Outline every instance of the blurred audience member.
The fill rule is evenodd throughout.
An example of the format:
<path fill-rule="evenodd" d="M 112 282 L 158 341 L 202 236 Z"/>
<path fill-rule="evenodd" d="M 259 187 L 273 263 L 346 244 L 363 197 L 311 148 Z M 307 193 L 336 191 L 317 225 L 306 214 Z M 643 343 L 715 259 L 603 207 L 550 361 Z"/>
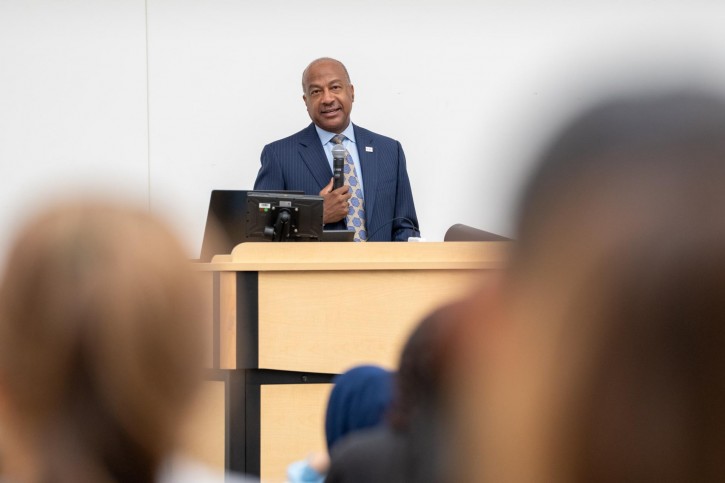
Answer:
<path fill-rule="evenodd" d="M 4 440 L 4 478 L 17 483 L 64 482 L 139 483 L 156 481 L 160 465 L 174 447 L 177 428 L 202 378 L 202 347 L 201 310 L 198 290 L 179 244 L 162 224 L 144 212 L 98 201 L 64 202 L 32 219 L 21 231 L 14 244 L 0 287 L 0 419 Z"/>
<path fill-rule="evenodd" d="M 460 324 L 466 309 L 463 302 L 440 308 L 424 319 L 411 334 L 402 352 L 398 372 L 395 379 L 394 401 L 388 418 L 389 425 L 353 434 L 344 440 L 333 450 L 331 467 L 326 482 L 331 483 L 372 483 L 379 482 L 440 483 L 446 481 L 448 437 L 447 427 L 448 399 L 448 383 L 451 375 L 453 354 L 457 349 Z"/>
<path fill-rule="evenodd" d="M 334 385 L 328 402 L 325 425 L 328 453 L 346 436 L 357 431 L 379 425 L 383 420 L 392 400 L 393 384 L 393 377 L 392 373 L 378 366 L 365 365 L 355 367 L 336 377 L 333 381 Z M 329 454 L 314 453 L 305 460 L 293 463 L 288 469 L 288 479 L 290 483 L 323 482 L 329 466 Z"/>
<path fill-rule="evenodd" d="M 483 310 L 488 322 L 472 326 L 466 358 L 479 376 L 461 392 L 462 419 L 459 452 L 464 470 L 461 481 L 530 482 L 638 482 L 723 481 L 725 477 L 725 176 L 725 101 L 710 95 L 688 92 L 616 99 L 596 107 L 573 122 L 544 155 L 522 198 L 510 270 L 502 276 L 493 312 L 488 304 Z"/>

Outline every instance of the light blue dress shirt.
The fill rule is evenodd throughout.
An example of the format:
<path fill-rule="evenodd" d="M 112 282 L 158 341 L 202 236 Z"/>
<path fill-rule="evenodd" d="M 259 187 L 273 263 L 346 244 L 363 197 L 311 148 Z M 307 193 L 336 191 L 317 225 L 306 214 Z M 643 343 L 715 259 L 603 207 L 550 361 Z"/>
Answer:
<path fill-rule="evenodd" d="M 350 154 L 354 164 L 356 173 L 360 184 L 360 188 L 363 192 L 363 200 L 364 198 L 364 186 L 362 172 L 355 138 L 354 129 L 351 121 L 348 126 L 342 133 L 346 138 L 342 144 Z M 326 131 L 315 125 L 319 137 L 331 169 L 334 172 L 332 150 L 334 143 L 330 140 L 338 134 Z"/>

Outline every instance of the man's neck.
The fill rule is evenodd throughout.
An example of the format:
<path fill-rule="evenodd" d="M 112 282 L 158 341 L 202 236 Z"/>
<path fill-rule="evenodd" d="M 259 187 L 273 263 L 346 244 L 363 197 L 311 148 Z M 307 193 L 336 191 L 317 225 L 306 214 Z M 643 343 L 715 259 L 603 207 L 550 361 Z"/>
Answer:
<path fill-rule="evenodd" d="M 354 130 L 354 126 L 351 121 L 345 129 L 338 133 L 328 131 L 315 124 L 316 130 L 323 144 L 323 145 L 333 136 L 343 134 L 351 141 L 355 142 Z"/>

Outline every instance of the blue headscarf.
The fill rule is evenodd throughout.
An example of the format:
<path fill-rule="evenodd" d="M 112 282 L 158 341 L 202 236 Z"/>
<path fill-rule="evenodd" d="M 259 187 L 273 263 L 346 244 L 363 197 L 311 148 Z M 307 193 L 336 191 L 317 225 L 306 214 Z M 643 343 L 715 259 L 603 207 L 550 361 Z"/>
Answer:
<path fill-rule="evenodd" d="M 357 366 L 336 377 L 333 381 L 335 385 L 330 396 L 327 409 L 325 426 L 328 451 L 344 436 L 353 431 L 378 425 L 383 419 L 393 397 L 393 377 L 391 372 L 376 366 Z"/>

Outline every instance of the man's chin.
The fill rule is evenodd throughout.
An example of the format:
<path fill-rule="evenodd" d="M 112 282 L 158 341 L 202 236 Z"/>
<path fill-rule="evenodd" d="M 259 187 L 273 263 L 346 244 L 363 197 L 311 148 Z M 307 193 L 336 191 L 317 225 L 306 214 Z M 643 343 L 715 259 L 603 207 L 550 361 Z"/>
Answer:
<path fill-rule="evenodd" d="M 321 119 L 315 120 L 315 124 L 325 131 L 332 132 L 338 134 L 346 129 L 349 122 L 344 120 L 340 121 L 336 120 L 334 121 Z"/>

